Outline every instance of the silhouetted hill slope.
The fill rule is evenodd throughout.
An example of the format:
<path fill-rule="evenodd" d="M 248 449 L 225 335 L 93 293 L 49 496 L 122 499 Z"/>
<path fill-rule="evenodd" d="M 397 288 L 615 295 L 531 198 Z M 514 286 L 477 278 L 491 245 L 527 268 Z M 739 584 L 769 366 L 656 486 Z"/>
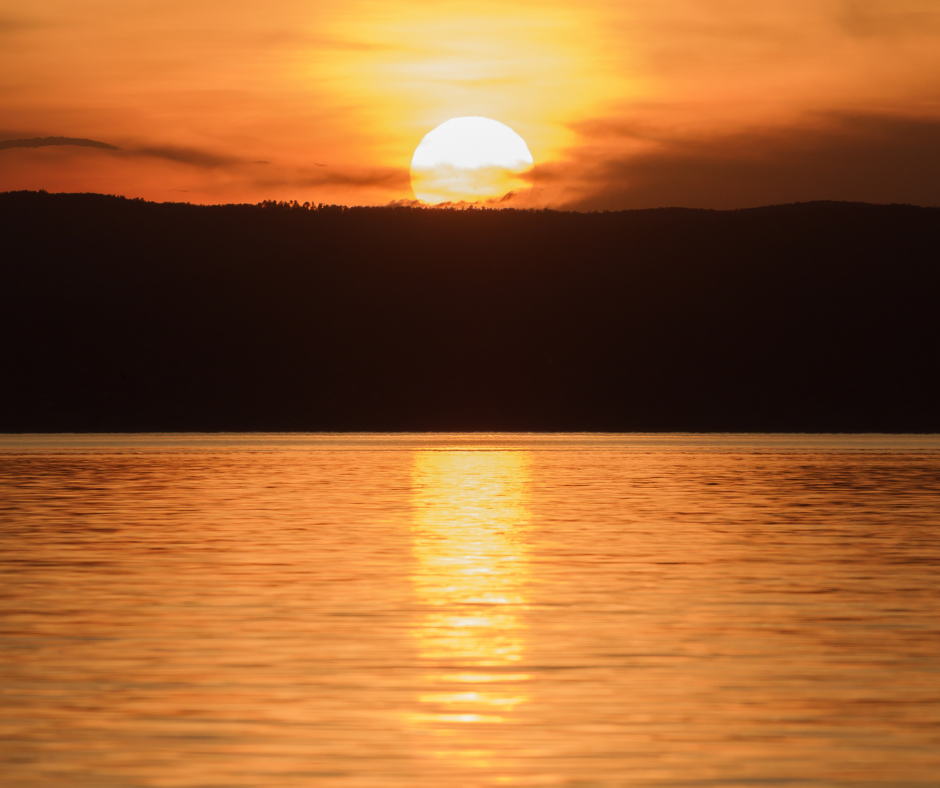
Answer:
<path fill-rule="evenodd" d="M 731 212 L 669 209 L 598 214 L 362 208 L 309 210 L 281 207 L 155 204 L 97 195 L 0 194 L 0 329 L 0 431 L 233 430 L 677 430 L 940 431 L 940 320 L 940 209 L 820 202 Z"/>

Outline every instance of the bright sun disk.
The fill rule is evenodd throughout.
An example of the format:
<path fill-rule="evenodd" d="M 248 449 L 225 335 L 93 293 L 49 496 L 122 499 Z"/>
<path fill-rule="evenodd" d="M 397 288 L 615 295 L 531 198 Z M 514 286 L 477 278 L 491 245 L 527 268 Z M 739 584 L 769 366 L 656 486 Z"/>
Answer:
<path fill-rule="evenodd" d="M 411 165 L 411 182 L 416 197 L 424 203 L 499 201 L 511 193 L 515 195 L 527 192 L 532 184 L 526 177 L 533 167 L 533 158 L 524 140 L 509 127 L 497 121 L 481 117 L 462 117 L 449 120 L 434 129 L 423 138 L 415 151 Z"/>

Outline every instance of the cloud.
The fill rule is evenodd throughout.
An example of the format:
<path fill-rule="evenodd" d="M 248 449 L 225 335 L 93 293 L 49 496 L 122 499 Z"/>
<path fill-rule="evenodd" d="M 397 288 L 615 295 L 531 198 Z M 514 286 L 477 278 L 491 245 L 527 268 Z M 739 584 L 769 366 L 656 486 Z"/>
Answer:
<path fill-rule="evenodd" d="M 929 35 L 940 29 L 940 10 L 934 0 L 891 0 L 890 4 L 882 0 L 845 0 L 843 11 L 839 20 L 842 27 L 849 35 L 859 38 L 879 38 L 883 39 L 905 37 L 913 35 Z"/>
<path fill-rule="evenodd" d="M 278 30 L 260 34 L 258 38 L 263 43 L 281 48 L 285 46 L 296 46 L 321 52 L 331 50 L 357 52 L 378 52 L 395 51 L 402 48 L 398 45 L 387 42 L 364 41 L 341 37 L 294 30 Z"/>
<path fill-rule="evenodd" d="M 226 155 L 199 148 L 170 145 L 131 145 L 120 147 L 96 140 L 66 137 L 37 137 L 28 139 L 11 139 L 0 141 L 0 150 L 18 148 L 40 148 L 52 146 L 74 146 L 108 151 L 123 159 L 154 160 L 153 166 L 158 166 L 157 161 L 179 164 L 202 170 L 227 169 L 238 181 L 259 189 L 330 187 L 355 190 L 410 191 L 410 173 L 408 169 L 398 167 L 336 168 L 317 162 L 313 166 L 289 167 L 274 165 L 266 160 Z"/>
<path fill-rule="evenodd" d="M 297 167 L 277 163 L 266 167 L 256 167 L 236 173 L 235 177 L 244 193 L 267 199 L 274 197 L 281 199 L 295 198 L 300 194 L 304 195 L 303 199 L 319 202 L 343 204 L 384 204 L 390 199 L 399 199 L 402 193 L 410 193 L 410 170 L 402 167 L 379 167 L 331 166 L 311 163 Z"/>
<path fill-rule="evenodd" d="M 31 31 L 45 26 L 40 22 L 33 19 L 27 19 L 18 17 L 0 16 L 0 35 L 10 35 L 25 31 Z"/>
<path fill-rule="evenodd" d="M 328 185 L 367 188 L 382 188 L 393 189 L 410 188 L 410 172 L 407 168 L 382 167 L 378 168 L 350 169 L 335 169 L 331 168 L 299 174 L 297 178 L 290 178 L 279 182 L 269 181 L 259 184 L 265 186 L 280 186 L 285 185 L 301 187 L 323 186 Z"/>
<path fill-rule="evenodd" d="M 126 152 L 131 155 L 152 157 L 202 168 L 215 168 L 236 165 L 244 162 L 239 158 L 217 154 L 200 149 L 174 146 L 152 146 L 130 149 Z"/>
<path fill-rule="evenodd" d="M 88 147 L 109 150 L 120 150 L 117 146 L 95 140 L 79 138 L 59 137 L 36 137 L 29 139 L 12 139 L 0 141 L 0 150 L 19 148 L 35 148 L 51 146 L 71 146 Z"/>
<path fill-rule="evenodd" d="M 940 207 L 940 119 L 851 114 L 819 115 L 803 126 L 774 128 L 758 132 L 717 135 L 704 139 L 658 138 L 649 130 L 616 121 L 599 121 L 581 126 L 582 144 L 565 164 L 540 169 L 536 175 L 536 189 L 553 196 L 549 203 L 581 211 L 671 206 L 717 208 L 733 208 L 827 199 L 882 203 L 899 202 Z"/>
<path fill-rule="evenodd" d="M 151 146 L 124 148 L 96 140 L 56 136 L 57 137 L 38 137 L 27 139 L 10 139 L 0 141 L 0 150 L 19 148 L 37 148 L 55 146 L 73 146 L 99 149 L 118 152 L 122 156 L 155 158 L 208 169 L 238 165 L 246 162 L 236 157 L 223 155 L 196 148 L 176 146 Z"/>

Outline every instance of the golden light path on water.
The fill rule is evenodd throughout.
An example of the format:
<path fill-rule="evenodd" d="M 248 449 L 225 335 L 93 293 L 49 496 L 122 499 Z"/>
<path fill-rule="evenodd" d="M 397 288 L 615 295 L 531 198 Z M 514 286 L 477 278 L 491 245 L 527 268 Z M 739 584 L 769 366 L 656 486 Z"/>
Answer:
<path fill-rule="evenodd" d="M 408 714 L 409 723 L 435 740 L 431 746 L 422 748 L 422 755 L 470 767 L 494 768 L 495 748 L 502 734 L 499 728 L 527 698 L 525 685 L 529 676 L 518 669 L 526 646 L 525 605 L 529 570 L 525 540 L 528 517 L 525 500 L 530 466 L 526 452 L 479 451 L 424 451 L 415 454 L 413 548 L 416 560 L 412 583 L 423 614 L 413 631 L 420 659 L 428 668 L 426 685 L 434 689 L 420 694 L 418 711 Z"/>
<path fill-rule="evenodd" d="M 208 788 L 482 788 L 486 786 L 621 786 L 663 788 L 788 785 L 810 788 L 927 788 L 940 772 L 940 701 L 940 436 L 576 435 L 261 435 L 0 436 L 0 784 L 23 788 Z"/>

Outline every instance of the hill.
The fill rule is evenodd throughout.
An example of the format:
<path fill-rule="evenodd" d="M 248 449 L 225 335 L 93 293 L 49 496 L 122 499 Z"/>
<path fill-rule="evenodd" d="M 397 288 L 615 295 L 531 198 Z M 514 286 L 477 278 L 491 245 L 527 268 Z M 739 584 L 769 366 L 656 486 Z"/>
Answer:
<path fill-rule="evenodd" d="M 0 194 L 0 371 L 0 431 L 277 430 L 940 431 L 940 319 L 940 209 L 837 203 L 814 203 L 735 211 L 666 209 L 592 214 L 543 211 L 470 211 L 387 208 L 158 204 L 106 196 L 23 192 Z"/>

